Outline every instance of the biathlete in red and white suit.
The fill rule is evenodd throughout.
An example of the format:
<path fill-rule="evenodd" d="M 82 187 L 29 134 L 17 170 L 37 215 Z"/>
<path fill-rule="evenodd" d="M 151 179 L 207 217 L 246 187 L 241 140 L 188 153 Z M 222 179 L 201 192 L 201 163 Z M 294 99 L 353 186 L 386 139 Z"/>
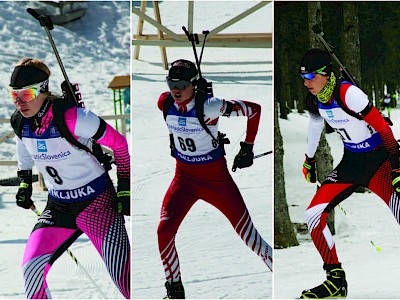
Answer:
<path fill-rule="evenodd" d="M 46 277 L 52 265 L 69 246 L 84 232 L 89 238 L 102 258 L 113 281 L 124 297 L 130 298 L 130 246 L 122 214 L 129 215 L 130 159 L 127 142 L 124 137 L 93 113 L 85 109 L 76 107 L 69 108 L 64 115 L 66 127 L 81 143 L 91 148 L 92 142 L 91 138 L 97 135 L 99 144 L 106 146 L 113 150 L 118 178 L 118 191 L 124 191 L 118 198 L 110 177 L 103 167 L 93 155 L 70 144 L 60 133 L 54 121 L 54 102 L 67 100 L 54 100 L 48 89 L 48 79 L 51 72 L 41 60 L 25 59 L 18 63 L 11 77 L 10 92 L 17 109 L 13 116 L 12 123 L 15 127 L 15 121 L 19 116 L 22 128 L 21 137 L 17 139 L 18 173 L 21 183 L 17 196 L 17 205 L 27 209 L 35 207 L 31 199 L 32 189 L 32 168 L 34 164 L 43 176 L 45 184 L 49 192 L 47 205 L 38 220 L 27 242 L 22 264 L 26 297 L 30 299 L 41 299 L 50 298 L 50 291 L 47 284 Z"/>
<path fill-rule="evenodd" d="M 185 298 L 184 289 L 182 283 L 178 256 L 175 244 L 175 236 L 182 221 L 190 209 L 198 199 L 202 199 L 220 210 L 228 219 L 237 233 L 249 248 L 260 256 L 272 271 L 272 249 L 261 237 L 253 224 L 248 211 L 238 188 L 229 173 L 223 150 L 203 128 L 196 114 L 195 99 L 195 86 L 193 82 L 197 75 L 197 69 L 191 61 L 179 60 L 172 63 L 167 80 L 170 91 L 162 94 L 158 101 L 158 108 L 163 111 L 164 103 L 171 95 L 174 101 L 169 108 L 166 120 L 169 131 L 172 134 L 176 161 L 176 172 L 162 203 L 160 221 L 157 233 L 160 253 L 166 277 L 167 296 L 171 298 Z M 218 121 L 220 116 L 244 116 L 248 118 L 245 142 L 241 142 L 241 151 L 235 160 L 234 167 L 244 168 L 250 166 L 253 160 L 252 148 L 257 132 L 260 118 L 261 108 L 258 104 L 241 100 L 229 101 L 216 98 L 209 98 L 204 104 L 204 119 L 213 137 L 218 137 Z"/>
<path fill-rule="evenodd" d="M 329 212 L 342 201 L 349 197 L 359 186 L 367 187 L 381 198 L 390 208 L 398 222 L 400 222 L 400 213 L 399 198 L 392 184 L 392 175 L 394 180 L 393 184 L 398 187 L 400 178 L 397 170 L 399 166 L 398 145 L 387 122 L 369 100 L 367 95 L 359 88 L 347 81 L 336 82 L 335 76 L 332 70 L 330 55 L 325 51 L 317 49 L 310 49 L 303 58 L 300 72 L 310 93 L 307 97 L 306 104 L 310 117 L 306 158 L 303 168 L 303 173 L 308 181 L 316 182 L 315 162 L 314 157 L 325 121 L 340 135 L 343 141 L 344 151 L 343 158 L 337 166 L 326 178 L 312 200 L 306 211 L 306 219 L 312 239 L 324 262 L 324 268 L 327 273 L 327 280 L 321 285 L 309 290 L 303 291 L 302 298 L 346 297 L 347 293 L 347 284 L 344 271 L 338 258 L 333 237 L 326 223 Z M 340 98 L 335 98 L 334 89 L 339 89 Z M 344 106 L 340 106 L 340 99 Z"/>

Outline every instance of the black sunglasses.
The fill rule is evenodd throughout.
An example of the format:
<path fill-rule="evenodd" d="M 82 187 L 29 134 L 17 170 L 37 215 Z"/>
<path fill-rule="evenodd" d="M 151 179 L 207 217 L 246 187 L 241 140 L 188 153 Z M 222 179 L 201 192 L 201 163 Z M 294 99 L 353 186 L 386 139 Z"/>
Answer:
<path fill-rule="evenodd" d="M 180 80 L 172 79 L 168 76 L 165 78 L 167 79 L 167 83 L 168 87 L 172 90 L 176 89 L 179 90 L 183 90 L 185 89 L 193 83 L 192 81 L 184 80 Z"/>

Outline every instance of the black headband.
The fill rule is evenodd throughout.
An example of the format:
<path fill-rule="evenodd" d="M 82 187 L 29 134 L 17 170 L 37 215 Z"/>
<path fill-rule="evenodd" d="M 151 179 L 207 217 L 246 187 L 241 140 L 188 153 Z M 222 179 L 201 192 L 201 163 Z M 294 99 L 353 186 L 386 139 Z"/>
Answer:
<path fill-rule="evenodd" d="M 40 83 L 48 79 L 49 75 L 45 72 L 42 70 L 32 66 L 16 66 L 11 76 L 10 83 L 10 87 L 19 89 L 22 88 L 35 84 Z"/>

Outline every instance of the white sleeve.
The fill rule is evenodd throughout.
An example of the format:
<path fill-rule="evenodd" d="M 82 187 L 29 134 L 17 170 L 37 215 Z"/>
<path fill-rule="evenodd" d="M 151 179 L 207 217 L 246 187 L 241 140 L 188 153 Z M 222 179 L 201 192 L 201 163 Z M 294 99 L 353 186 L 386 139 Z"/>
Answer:
<path fill-rule="evenodd" d="M 33 166 L 34 166 L 34 162 L 30 154 L 27 150 L 25 146 L 20 138 L 16 137 L 16 144 L 18 163 L 18 170 L 32 170 Z"/>
<path fill-rule="evenodd" d="M 306 155 L 311 158 L 314 157 L 316 150 L 317 150 L 320 139 L 320 137 L 324 127 L 324 119 L 320 116 L 315 114 L 309 113 L 309 126 L 308 131 L 307 146 Z"/>
<path fill-rule="evenodd" d="M 344 101 L 348 108 L 353 111 L 357 113 L 359 113 L 368 106 L 369 101 L 368 97 L 362 90 L 357 87 L 353 85 L 346 90 L 345 97 Z"/>
<path fill-rule="evenodd" d="M 95 114 L 89 110 L 88 109 L 78 108 L 77 111 L 76 125 L 74 130 L 74 134 L 79 137 L 86 138 L 91 138 L 95 135 L 99 128 L 100 122 L 100 118 Z"/>
<path fill-rule="evenodd" d="M 204 115 L 205 115 L 204 119 L 207 123 L 207 120 L 213 120 L 221 116 L 225 113 L 226 107 L 226 101 L 218 98 L 213 97 L 206 100 L 204 106 Z"/>

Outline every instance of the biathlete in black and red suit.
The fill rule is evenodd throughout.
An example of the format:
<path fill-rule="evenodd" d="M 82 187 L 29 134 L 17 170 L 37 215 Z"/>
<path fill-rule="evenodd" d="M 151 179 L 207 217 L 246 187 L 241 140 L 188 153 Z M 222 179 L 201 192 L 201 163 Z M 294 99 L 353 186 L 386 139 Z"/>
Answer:
<path fill-rule="evenodd" d="M 343 158 L 337 166 L 326 178 L 312 200 L 306 211 L 306 219 L 312 239 L 324 262 L 323 267 L 327 275 L 327 280 L 322 284 L 314 288 L 302 292 L 301 298 L 347 297 L 347 283 L 344 271 L 337 255 L 333 237 L 326 223 L 327 216 L 339 203 L 347 198 L 360 186 L 367 187 L 381 198 L 390 208 L 398 222 L 400 221 L 400 208 L 399 204 L 400 184 L 399 160 L 398 145 L 387 122 L 369 100 L 367 95 L 358 87 L 346 81 L 336 81 L 335 75 L 332 71 L 332 61 L 328 52 L 318 49 L 310 49 L 303 57 L 300 68 L 300 73 L 309 92 L 306 99 L 306 105 L 310 116 L 306 159 L 303 165 L 303 172 L 307 181 L 316 183 L 316 164 L 314 157 L 325 121 L 340 135 L 343 141 L 344 151 Z M 340 100 L 335 98 L 335 94 L 334 89 L 339 89 Z M 343 101 L 343 107 L 338 101 Z M 397 194 L 395 188 L 399 190 Z"/>

